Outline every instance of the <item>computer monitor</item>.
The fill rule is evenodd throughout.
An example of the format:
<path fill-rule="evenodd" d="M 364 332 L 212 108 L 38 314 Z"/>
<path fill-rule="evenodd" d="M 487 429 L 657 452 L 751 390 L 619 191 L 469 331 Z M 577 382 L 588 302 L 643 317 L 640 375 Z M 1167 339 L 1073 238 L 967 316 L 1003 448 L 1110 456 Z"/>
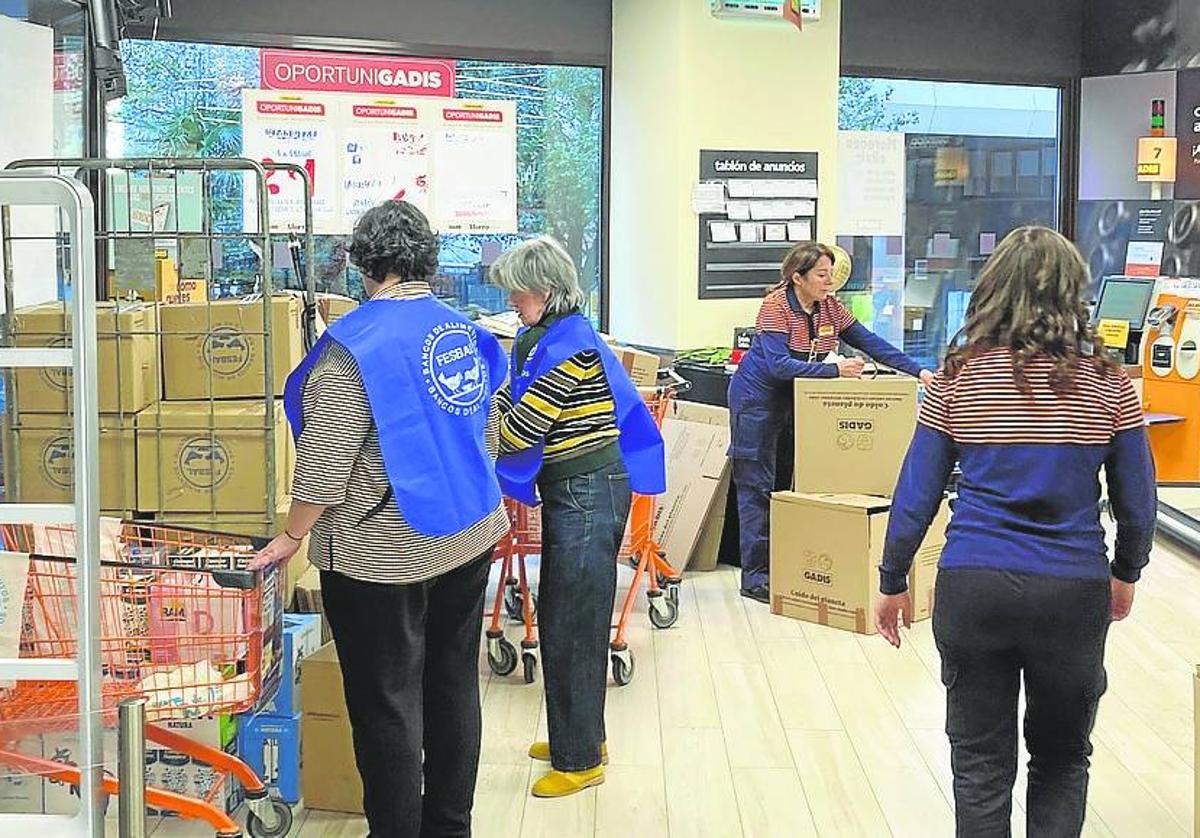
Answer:
<path fill-rule="evenodd" d="M 1140 332 L 1144 329 L 1146 317 L 1153 299 L 1156 279 L 1149 277 L 1130 277 L 1110 276 L 1103 279 L 1093 319 L 1096 321 L 1108 319 L 1129 322 L 1131 330 Z"/>

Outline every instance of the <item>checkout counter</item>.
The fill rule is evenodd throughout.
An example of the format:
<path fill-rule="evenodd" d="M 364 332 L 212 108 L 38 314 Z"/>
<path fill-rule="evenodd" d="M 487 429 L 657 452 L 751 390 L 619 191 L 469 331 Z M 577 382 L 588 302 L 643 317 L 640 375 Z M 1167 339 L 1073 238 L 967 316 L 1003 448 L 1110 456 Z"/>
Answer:
<path fill-rule="evenodd" d="M 1102 335 L 1108 335 L 1108 350 L 1121 355 L 1141 392 L 1159 484 L 1159 525 L 1170 535 L 1200 552 L 1200 280 L 1129 277 L 1106 277 L 1102 284 L 1093 317 Z"/>

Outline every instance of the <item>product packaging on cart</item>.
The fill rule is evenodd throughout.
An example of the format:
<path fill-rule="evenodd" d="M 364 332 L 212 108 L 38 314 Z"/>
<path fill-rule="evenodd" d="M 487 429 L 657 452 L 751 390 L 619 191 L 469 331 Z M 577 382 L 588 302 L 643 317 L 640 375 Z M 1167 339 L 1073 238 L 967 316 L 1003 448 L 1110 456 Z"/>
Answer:
<path fill-rule="evenodd" d="M 44 794 L 45 782 L 40 775 L 25 773 L 4 765 L 0 770 L 0 813 L 11 814 L 41 814 L 45 812 Z M 16 753 L 30 757 L 43 758 L 42 735 L 33 735 L 18 741 L 12 749 Z"/>
<path fill-rule="evenodd" d="M 258 775 L 269 788 L 277 790 L 279 798 L 290 804 L 298 804 L 301 794 L 301 715 L 297 713 L 289 716 L 259 715 L 241 717 L 240 721 L 238 750 L 241 757 Z"/>
<path fill-rule="evenodd" d="M 260 296 L 246 299 L 162 306 L 164 398 L 174 401 L 202 400 L 211 397 L 221 399 L 261 399 L 264 393 L 265 377 L 263 300 Z M 303 356 L 301 321 L 302 302 L 297 296 L 284 294 L 272 297 L 270 326 L 274 395 L 281 396 L 288 375 L 299 363 Z"/>
<path fill-rule="evenodd" d="M 803 493 L 859 493 L 884 496 L 892 494 L 916 424 L 918 383 L 915 379 L 899 376 L 887 376 L 874 379 L 795 379 L 795 491 Z"/>
<path fill-rule="evenodd" d="M 219 402 L 163 402 L 139 414 L 137 424 L 138 510 L 150 513 L 173 512 L 266 512 L 267 504 L 264 468 L 268 439 L 273 440 L 275 455 L 274 477 L 277 500 L 288 495 L 295 450 L 281 403 L 276 404 L 270 438 L 265 429 L 265 404 L 261 401 L 223 401 Z"/>
<path fill-rule="evenodd" d="M 881 560 L 891 503 L 887 498 L 863 495 L 809 495 L 780 491 L 771 497 L 770 576 L 771 610 L 775 614 L 866 634 L 875 634 L 873 611 L 879 584 L 878 566 Z M 909 587 L 914 609 L 913 620 L 927 619 L 932 613 L 934 585 L 949 518 L 948 502 L 944 502 L 913 562 L 909 577 Z"/>
<path fill-rule="evenodd" d="M 300 712 L 300 686 L 303 661 L 321 648 L 321 616 L 316 614 L 285 614 L 283 618 L 283 635 L 280 685 L 276 693 L 265 701 L 260 711 L 263 715 L 290 717 Z"/>
<path fill-rule="evenodd" d="M 362 785 L 356 766 L 350 724 L 344 698 L 341 670 L 334 645 L 329 643 L 305 661 L 302 688 L 302 737 L 306 770 L 302 770 L 302 789 L 306 808 L 362 814 Z"/>
<path fill-rule="evenodd" d="M 159 370 L 160 366 L 156 333 L 158 326 L 158 309 L 154 304 L 101 302 L 97 304 L 97 389 L 101 414 L 135 414 L 159 399 Z M 68 413 L 73 407 L 73 396 L 69 385 L 70 371 L 60 368 L 27 368 L 14 371 L 15 392 L 9 394 L 20 413 Z M 63 347 L 69 344 L 70 324 L 64 313 L 64 303 L 52 303 L 24 308 L 15 312 L 12 323 L 13 345 L 23 347 Z"/>

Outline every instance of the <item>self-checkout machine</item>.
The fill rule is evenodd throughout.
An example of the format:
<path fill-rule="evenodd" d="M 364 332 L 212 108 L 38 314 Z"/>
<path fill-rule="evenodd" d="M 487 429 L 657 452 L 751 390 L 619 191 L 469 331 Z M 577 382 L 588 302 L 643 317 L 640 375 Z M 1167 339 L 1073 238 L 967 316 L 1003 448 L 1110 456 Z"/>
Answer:
<path fill-rule="evenodd" d="M 1158 283 L 1152 307 L 1147 316 L 1142 352 L 1144 375 L 1143 401 L 1150 430 L 1149 434 L 1159 480 L 1163 483 L 1200 483 L 1200 279 L 1164 279 Z"/>

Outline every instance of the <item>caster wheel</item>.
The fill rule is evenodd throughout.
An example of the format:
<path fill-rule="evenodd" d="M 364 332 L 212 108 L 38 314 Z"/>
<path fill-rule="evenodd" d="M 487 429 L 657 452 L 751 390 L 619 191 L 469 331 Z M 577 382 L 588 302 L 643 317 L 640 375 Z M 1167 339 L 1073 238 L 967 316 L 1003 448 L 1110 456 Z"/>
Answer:
<path fill-rule="evenodd" d="M 529 685 L 535 681 L 538 662 L 537 655 L 527 652 L 522 655 L 523 672 L 524 682 Z"/>
<path fill-rule="evenodd" d="M 665 596 L 651 598 L 649 610 L 649 618 L 652 625 L 658 629 L 666 629 L 671 627 L 677 622 L 679 615 L 679 606 L 677 601 Z"/>
<path fill-rule="evenodd" d="M 623 653 L 613 653 L 611 660 L 612 664 L 612 672 L 613 678 L 618 686 L 626 686 L 632 681 L 635 669 L 633 655 L 627 651 Z"/>
<path fill-rule="evenodd" d="M 266 824 L 251 810 L 248 815 L 247 824 L 247 829 L 251 838 L 280 838 L 289 834 L 293 825 L 293 813 L 291 807 L 283 801 L 272 799 L 271 802 L 273 825 Z"/>
<path fill-rule="evenodd" d="M 489 640 L 488 651 L 488 662 L 493 673 L 502 677 L 510 675 L 516 668 L 519 658 L 516 648 L 506 638 L 501 638 L 496 641 Z"/>
<path fill-rule="evenodd" d="M 671 582 L 666 585 L 666 593 L 668 598 L 678 606 L 680 599 L 680 586 L 678 582 Z"/>
<path fill-rule="evenodd" d="M 523 622 L 524 617 L 523 612 L 523 604 L 519 588 L 512 587 L 506 591 L 504 604 L 506 613 L 510 620 L 514 622 Z M 531 616 L 536 616 L 537 610 L 537 595 L 531 592 L 530 595 L 530 602 Z"/>

